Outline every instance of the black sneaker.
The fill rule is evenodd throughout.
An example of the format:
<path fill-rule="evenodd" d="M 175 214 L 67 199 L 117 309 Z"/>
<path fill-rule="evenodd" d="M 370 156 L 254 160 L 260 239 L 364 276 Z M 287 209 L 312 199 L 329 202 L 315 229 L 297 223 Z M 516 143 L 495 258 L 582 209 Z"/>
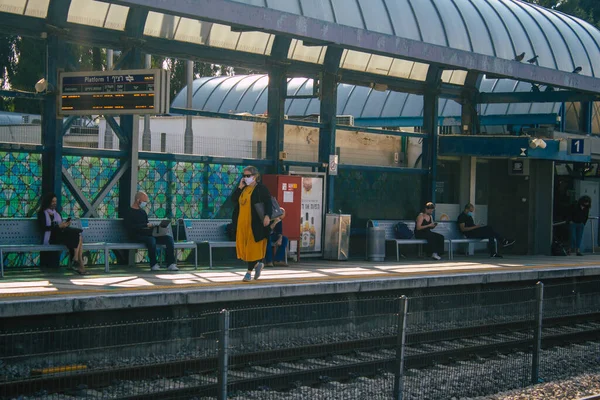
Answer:
<path fill-rule="evenodd" d="M 503 247 L 507 247 L 513 245 L 515 242 L 515 240 L 504 239 L 502 243 Z"/>
<path fill-rule="evenodd" d="M 493 258 L 503 258 L 503 256 L 497 253 L 492 254 L 490 257 Z"/>

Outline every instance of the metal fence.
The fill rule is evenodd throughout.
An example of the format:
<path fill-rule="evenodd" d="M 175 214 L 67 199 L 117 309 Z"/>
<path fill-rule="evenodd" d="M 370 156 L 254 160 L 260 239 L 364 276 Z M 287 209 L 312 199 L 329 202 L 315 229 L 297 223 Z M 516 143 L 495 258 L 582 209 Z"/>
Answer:
<path fill-rule="evenodd" d="M 160 319 L 23 331 L 0 330 L 0 398 L 187 399 L 412 399 L 450 399 L 471 398 L 524 387 L 541 379 L 554 380 L 576 373 L 597 371 L 598 344 L 590 339 L 562 347 L 542 348 L 542 339 L 553 341 L 557 332 L 552 318 L 575 318 L 597 312 L 598 297 L 589 286 L 558 285 L 549 287 L 545 298 L 542 283 L 534 287 L 506 290 L 453 293 L 432 296 L 396 297 L 265 306 L 244 305 L 239 308 L 190 317 Z M 552 317 L 543 318 L 543 305 L 552 307 Z M 579 301 L 563 296 L 565 290 L 579 297 Z M 594 332 L 597 326 L 592 324 L 579 330 Z M 576 365 L 565 373 L 565 365 Z"/>

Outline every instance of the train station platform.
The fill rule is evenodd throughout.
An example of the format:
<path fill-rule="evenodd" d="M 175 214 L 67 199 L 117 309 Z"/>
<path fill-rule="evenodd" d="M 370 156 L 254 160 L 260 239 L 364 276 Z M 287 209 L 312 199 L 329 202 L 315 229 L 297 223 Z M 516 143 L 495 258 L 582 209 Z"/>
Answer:
<path fill-rule="evenodd" d="M 410 260 L 378 263 L 358 260 L 342 262 L 316 260 L 290 264 L 288 268 L 265 268 L 259 280 L 242 282 L 245 269 L 243 265 L 194 270 L 184 266 L 177 272 L 158 271 L 152 272 L 144 266 L 111 268 L 111 274 L 105 274 L 101 266 L 89 268 L 91 275 L 80 276 L 66 269 L 43 271 L 36 269 L 8 272 L 5 279 L 0 281 L 0 318 L 138 308 L 171 305 L 185 305 L 328 295 L 332 294 L 380 292 L 422 288 L 438 288 L 456 286 L 527 282 L 542 280 L 600 276 L 600 254 L 581 257 L 508 256 L 500 260 L 483 257 L 465 257 L 451 261 Z"/>

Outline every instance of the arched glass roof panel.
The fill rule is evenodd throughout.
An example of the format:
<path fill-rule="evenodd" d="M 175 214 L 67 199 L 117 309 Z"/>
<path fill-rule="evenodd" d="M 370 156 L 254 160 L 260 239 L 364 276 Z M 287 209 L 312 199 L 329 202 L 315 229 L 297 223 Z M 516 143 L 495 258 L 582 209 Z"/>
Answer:
<path fill-rule="evenodd" d="M 380 91 L 372 90 L 367 101 L 363 108 L 362 116 L 376 117 L 380 117 L 383 110 L 384 105 L 388 99 L 391 92 L 389 91 Z"/>
<path fill-rule="evenodd" d="M 588 53 L 585 48 L 582 41 L 578 36 L 575 30 L 565 23 L 565 21 L 556 14 L 548 12 L 542 10 L 541 12 L 548 18 L 559 31 L 567 46 L 571 54 L 574 61 L 574 67 L 581 66 L 583 69 L 581 73 L 585 75 L 593 75 L 593 67 L 590 63 L 590 59 L 588 57 Z M 573 28 L 577 27 L 577 25 L 573 23 Z"/>
<path fill-rule="evenodd" d="M 439 2 L 437 5 L 442 20 L 447 31 L 450 28 L 450 33 L 448 36 L 448 40 L 450 47 L 461 49 L 467 51 L 472 51 L 470 40 L 469 36 L 465 28 L 464 21 L 457 9 L 451 0 L 446 2 Z"/>
<path fill-rule="evenodd" d="M 356 0 L 330 0 L 333 8 L 335 19 L 338 24 L 350 26 L 358 28 L 365 29 L 361 10 Z"/>
<path fill-rule="evenodd" d="M 393 63 L 390 71 L 390 75 L 396 77 L 404 78 L 421 81 L 426 81 L 427 75 L 429 69 L 429 65 L 417 62 L 412 62 L 403 60 L 395 59 Z"/>
<path fill-rule="evenodd" d="M 390 35 L 394 35 L 394 31 L 388 13 L 382 0 L 358 0 L 367 29 L 371 31 L 378 32 Z"/>
<path fill-rule="evenodd" d="M 305 16 L 312 18 L 319 19 L 330 22 L 335 22 L 335 19 L 333 11 L 332 6 L 329 0 L 299 0 L 303 12 Z"/>
<path fill-rule="evenodd" d="M 418 23 L 421 28 L 420 30 L 424 41 L 429 43 L 436 44 L 443 46 L 447 46 L 447 37 L 443 27 L 442 29 L 443 24 L 439 17 L 437 12 L 430 0 L 409 0 L 412 4 Z M 399 20 L 403 20 L 403 14 L 409 10 L 399 10 L 400 14 L 393 15 L 393 18 L 397 18 Z"/>
<path fill-rule="evenodd" d="M 185 42 L 265 55 L 270 55 L 274 36 L 268 33 L 252 31 L 250 32 L 233 32 L 230 27 L 225 25 L 197 20 L 186 18 L 181 18 L 154 12 L 149 12 L 144 31 L 144 35 L 175 40 Z"/>
<path fill-rule="evenodd" d="M 464 85 L 468 72 L 463 70 L 444 70 L 441 77 L 442 82 L 451 84 L 460 85 Z"/>
<path fill-rule="evenodd" d="M 242 80 L 246 78 L 245 76 L 230 76 L 228 77 L 223 77 L 218 88 L 220 90 L 215 90 L 213 94 L 209 97 L 204 108 L 205 110 L 213 112 L 229 113 L 232 110 L 222 107 L 226 97 L 230 94 L 234 87 Z"/>
<path fill-rule="evenodd" d="M 547 18 L 541 8 L 537 7 L 530 7 L 526 2 L 522 6 L 530 9 L 528 14 L 530 18 L 534 19 L 547 39 L 548 42 L 551 43 L 560 70 L 571 71 L 575 68 L 570 51 L 565 42 L 564 36 L 557 29 L 555 25 Z M 590 73 L 589 68 L 587 73 Z"/>
<path fill-rule="evenodd" d="M 22 15 L 40 18 L 46 18 L 48 10 L 49 4 L 49 0 L 0 0 L 0 12 Z"/>
<path fill-rule="evenodd" d="M 518 35 L 522 29 L 519 24 L 516 32 L 508 32 L 509 27 L 505 20 L 500 17 L 496 9 L 492 6 L 492 2 L 480 2 L 477 9 L 485 21 L 493 42 L 495 46 L 496 56 L 505 59 L 513 59 L 515 55 L 514 44 L 512 35 Z"/>
<path fill-rule="evenodd" d="M 340 68 L 388 76 L 392 76 L 405 79 L 424 81 L 426 78 L 429 66 L 424 64 L 377 55 L 351 50 L 344 50 L 340 62 Z"/>
<path fill-rule="evenodd" d="M 518 54 L 525 52 L 526 60 L 537 54 L 539 66 L 569 71 L 574 68 L 571 53 L 576 63 L 584 64 L 585 45 L 590 55 L 592 65 L 600 56 L 600 33 L 588 23 L 535 5 L 516 0 L 287 0 L 281 3 L 274 0 L 231 0 L 236 2 L 286 10 L 291 13 L 376 32 L 381 32 L 424 42 L 503 58 L 511 60 Z M 296 48 L 289 58 L 301 60 L 301 52 Z M 352 63 L 366 69 L 365 61 Z M 311 58 L 316 59 L 317 50 L 313 50 Z M 568 18 L 570 22 L 560 23 Z"/>
<path fill-rule="evenodd" d="M 446 99 L 446 103 L 443 108 L 443 112 L 440 114 L 443 116 L 460 116 L 462 112 L 461 105 L 455 101 L 454 100 Z"/>
<path fill-rule="evenodd" d="M 511 0 L 498 0 L 510 10 L 521 24 L 527 29 L 526 34 L 528 41 L 533 44 L 532 54 L 522 47 L 527 46 L 529 48 L 528 43 L 515 41 L 516 51 L 517 55 L 526 52 L 526 56 L 539 55 L 538 61 L 539 65 L 555 69 L 560 69 L 559 65 L 568 65 L 565 63 L 560 64 L 555 61 L 555 54 L 551 48 L 549 43 L 536 21 L 528 12 Z"/>
<path fill-rule="evenodd" d="M 267 75 L 250 75 L 248 76 L 220 77 L 208 77 L 196 79 L 194 84 L 193 109 L 225 113 L 242 113 L 263 114 L 267 112 L 268 80 Z M 338 84 L 338 115 L 352 115 L 356 118 L 379 118 L 420 117 L 423 113 L 423 96 L 389 91 L 376 91 L 367 87 L 344 84 Z M 490 104 L 481 106 L 480 115 L 510 115 L 540 113 L 558 113 L 561 104 L 547 103 L 534 104 L 522 103 L 513 104 Z M 315 98 L 310 99 L 286 99 L 285 114 L 297 117 L 320 114 L 320 101 Z M 486 88 L 485 92 L 497 92 L 530 91 L 531 84 L 512 80 L 498 80 L 482 79 L 481 88 Z M 312 79 L 304 78 L 288 79 L 288 95 L 312 95 Z M 439 99 L 440 116 L 458 118 L 461 114 L 461 105 L 452 99 Z M 185 108 L 186 100 L 186 92 L 184 88 L 175 98 L 171 106 Z"/>
<path fill-rule="evenodd" d="M 68 22 L 97 27 L 115 30 L 124 30 L 129 10 L 129 7 L 122 6 L 93 0 L 72 0 L 69 9 L 67 17 Z"/>
<path fill-rule="evenodd" d="M 266 0 L 267 7 L 278 10 L 295 14 L 300 15 L 302 14 L 302 10 L 298 1 L 299 0 Z"/>
<path fill-rule="evenodd" d="M 600 65 L 600 48 L 588 31 L 580 25 L 575 23 L 567 16 L 560 14 L 556 14 L 563 22 L 566 25 L 574 31 L 577 36 L 582 42 L 584 46 L 591 61 L 592 73 L 594 76 L 598 76 Z"/>
<path fill-rule="evenodd" d="M 372 89 L 362 86 L 356 86 L 345 105 L 339 112 L 343 115 L 351 115 L 362 116 L 364 108 Z"/>
<path fill-rule="evenodd" d="M 244 77 L 235 84 L 229 91 L 224 99 L 220 108 L 221 112 L 231 113 L 248 112 L 248 110 L 240 110 L 239 108 L 240 100 L 246 96 L 254 85 L 262 76 L 260 75 L 249 75 L 251 76 Z"/>
<path fill-rule="evenodd" d="M 504 53 L 506 59 L 514 59 L 515 56 L 524 52 L 529 55 L 540 54 L 540 50 L 538 50 L 532 42 L 524 26 L 514 14 L 512 13 L 510 8 L 501 1 L 497 1 L 493 2 L 486 2 L 487 5 L 495 11 L 505 25 L 507 30 L 510 34 L 512 41 L 505 42 L 504 45 L 497 46 L 497 54 L 500 58 Z M 554 60 L 546 58 L 545 63 L 539 65 L 555 68 L 553 61 Z M 503 49 L 499 50 L 501 46 Z"/>
<path fill-rule="evenodd" d="M 462 15 L 467 26 L 468 31 L 472 33 L 471 38 L 473 48 L 471 51 L 478 53 L 495 56 L 495 47 L 487 27 L 477 9 L 473 7 L 471 3 L 467 0 L 455 0 L 454 3 Z"/>
<path fill-rule="evenodd" d="M 322 46 L 304 46 L 302 40 L 292 39 L 288 53 L 288 58 L 294 60 L 302 61 L 317 64 L 323 64 L 326 52 L 326 48 Z"/>
<path fill-rule="evenodd" d="M 264 104 L 266 104 L 266 96 L 263 97 L 262 96 L 263 92 L 266 92 L 266 88 L 268 84 L 268 76 L 264 75 L 259 75 L 260 78 L 253 83 L 244 94 L 238 103 L 237 107 L 236 107 L 239 112 L 253 112 L 255 108 L 256 104 L 258 104 L 261 98 L 261 96 L 264 100 Z"/>
<path fill-rule="evenodd" d="M 419 95 L 409 94 L 406 102 L 402 109 L 397 109 L 395 117 L 396 116 L 410 117 L 423 116 L 423 96 Z"/>
<path fill-rule="evenodd" d="M 420 32 L 420 28 L 415 16 L 409 3 L 408 0 L 384 0 L 391 18 L 392 24 L 396 35 L 399 36 L 415 40 L 422 40 Z M 402 19 L 397 18 L 398 15 L 403 15 Z"/>

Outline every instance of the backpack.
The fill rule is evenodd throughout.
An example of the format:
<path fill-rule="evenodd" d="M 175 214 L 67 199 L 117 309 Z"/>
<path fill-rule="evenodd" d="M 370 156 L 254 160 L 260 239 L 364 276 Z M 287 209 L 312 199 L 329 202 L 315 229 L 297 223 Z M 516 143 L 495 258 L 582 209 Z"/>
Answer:
<path fill-rule="evenodd" d="M 394 231 L 396 239 L 410 239 L 413 237 L 413 233 L 406 224 L 402 222 L 398 222 L 394 227 Z"/>

